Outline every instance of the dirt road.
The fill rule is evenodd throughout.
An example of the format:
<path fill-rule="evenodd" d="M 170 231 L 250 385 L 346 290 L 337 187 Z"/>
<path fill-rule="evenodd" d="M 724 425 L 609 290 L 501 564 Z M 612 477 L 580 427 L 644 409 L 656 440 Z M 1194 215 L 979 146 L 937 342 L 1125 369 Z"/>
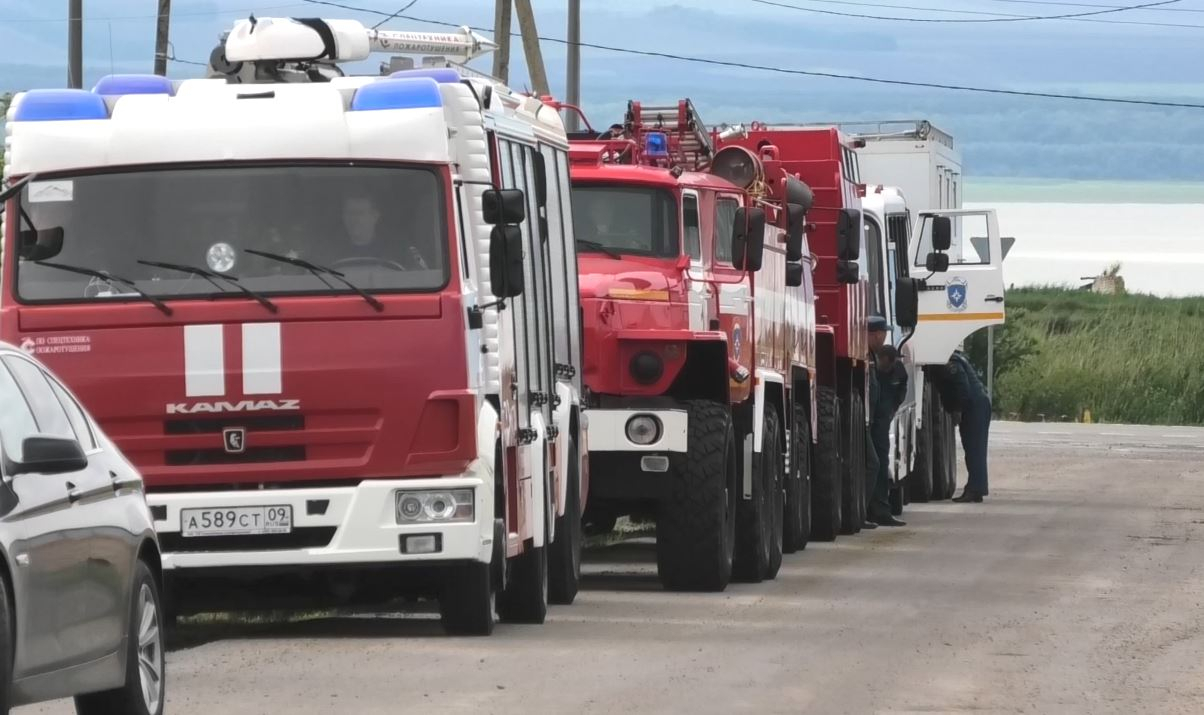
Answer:
<path fill-rule="evenodd" d="M 457 639 L 443 636 L 435 622 L 417 617 L 341 618 L 253 627 L 185 629 L 185 645 L 169 654 L 169 713 L 568 713 L 572 712 L 1057 713 L 1201 713 L 1204 705 L 1204 430 L 996 423 L 992 437 L 992 493 L 986 505 L 910 504 L 905 529 L 877 529 L 788 557 L 776 582 L 733 586 L 724 594 L 668 594 L 659 590 L 651 544 L 632 541 L 588 554 L 586 587 L 573 607 L 556 607 L 543 627 L 500 626 L 492 639 Z M 70 712 L 62 701 L 16 712 Z"/>

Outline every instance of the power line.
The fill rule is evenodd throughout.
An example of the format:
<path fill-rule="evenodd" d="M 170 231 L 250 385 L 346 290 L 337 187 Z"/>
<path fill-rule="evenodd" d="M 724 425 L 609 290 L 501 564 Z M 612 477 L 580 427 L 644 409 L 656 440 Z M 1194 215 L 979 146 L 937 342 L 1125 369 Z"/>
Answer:
<path fill-rule="evenodd" d="M 1124 6 L 1108 5 L 1102 5 L 1086 3 L 1042 0 L 988 0 L 994 2 L 1016 4 L 1077 7 L 1102 8 L 1119 8 Z M 1160 7 L 1149 9 L 1153 12 L 1169 12 L 1200 13 L 1204 14 L 1204 9 L 1192 8 L 1175 8 Z"/>
<path fill-rule="evenodd" d="M 253 8 L 183 12 L 176 11 L 172 13 L 172 18 L 185 17 L 213 17 L 232 14 L 239 15 L 280 9 L 300 7 L 305 6 L 305 2 L 294 2 L 292 3 L 264 6 Z M 147 15 L 131 15 L 88 18 L 89 22 L 104 21 L 117 21 L 151 19 L 158 19 L 157 13 Z M 52 22 L 68 22 L 70 18 L 13 18 L 5 17 L 4 22 L 22 22 L 29 23 Z"/>
<path fill-rule="evenodd" d="M 391 20 L 397 17 L 402 13 L 413 7 L 419 0 L 411 0 L 411 1 L 391 15 L 379 21 L 379 22 L 372 26 L 372 29 L 377 29 L 382 25 Z"/>
<path fill-rule="evenodd" d="M 906 5 L 897 5 L 867 2 L 857 2 L 853 0 L 805 0 L 812 3 L 844 6 L 869 7 L 897 10 L 910 10 L 941 13 L 1023 19 L 1036 19 L 1031 16 L 976 10 L 953 9 Z M 1109 24 L 1197 29 L 1204 29 L 1204 25 L 1200 25 L 1146 21 L 1105 19 L 1082 17 L 1066 17 L 1060 18 L 1069 21 Z M 1086 7 L 1106 7 L 1117 8 L 1121 6 L 1101 6 L 1076 3 L 1065 3 L 1070 5 Z M 1038 4 L 1036 0 L 995 0 L 1001 2 L 1032 2 Z M 1161 10 L 1168 11 L 1175 8 L 1147 7 L 1148 11 Z M 807 10 L 810 8 L 799 8 L 790 6 L 795 9 Z M 1200 10 L 1190 10 L 1194 12 L 1204 12 Z"/>
<path fill-rule="evenodd" d="M 699 57 L 694 57 L 654 51 L 618 47 L 580 41 L 577 46 L 598 50 L 732 68 L 745 69 L 797 76 L 805 76 L 889 85 L 1012 96 L 1019 96 L 1100 103 L 1175 108 L 1204 109 L 1204 104 L 1082 95 L 990 88 L 890 79 L 866 76 L 785 68 Z M 330 6 L 351 11 L 382 16 L 391 14 L 383 11 L 349 5 L 328 0 L 305 0 L 311 4 Z M 399 14 L 399 18 L 432 25 L 455 28 L 461 25 L 445 21 Z M 568 41 L 560 38 L 540 37 L 541 41 L 564 45 L 569 45 Z M 490 28 L 472 27 L 477 32 L 490 32 Z"/>
<path fill-rule="evenodd" d="M 921 18 L 859 14 L 805 7 L 772 0 L 750 0 L 758 4 L 806 12 L 842 17 L 920 23 L 997 23 L 1031 21 L 1066 20 L 1151 8 L 1179 2 L 1181 0 L 1160 0 L 1148 3 L 1057 15 L 1031 16 L 1012 16 L 975 19 Z"/>

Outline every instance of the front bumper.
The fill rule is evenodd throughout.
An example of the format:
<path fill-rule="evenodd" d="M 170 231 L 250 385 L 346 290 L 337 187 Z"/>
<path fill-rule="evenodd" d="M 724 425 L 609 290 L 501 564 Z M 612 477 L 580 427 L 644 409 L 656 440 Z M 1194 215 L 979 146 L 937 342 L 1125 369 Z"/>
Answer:
<path fill-rule="evenodd" d="M 688 418 L 686 410 L 670 409 L 590 409 L 589 414 L 589 448 L 591 452 L 663 453 L 667 452 L 682 453 L 687 452 Z M 637 444 L 628 439 L 626 428 L 629 419 L 638 415 L 647 415 L 659 419 L 662 427 L 659 438 L 650 444 L 644 445 Z"/>
<path fill-rule="evenodd" d="M 451 477 L 396 480 L 365 480 L 356 485 L 343 487 L 171 493 L 148 493 L 147 500 L 153 513 L 158 512 L 155 526 L 163 546 L 162 564 L 164 569 L 216 568 L 256 566 L 311 566 L 400 562 L 491 561 L 494 536 L 493 488 L 482 477 Z M 182 537 L 181 532 L 181 509 L 291 505 L 293 516 L 293 533 L 287 537 L 273 537 L 271 549 L 258 547 L 257 536 L 244 536 L 217 547 L 218 540 L 230 537 Z M 396 516 L 396 492 L 400 490 L 429 489 L 447 490 L 473 488 L 474 492 L 474 518 L 473 522 L 398 524 Z M 403 554 L 401 540 L 408 535 L 437 535 L 439 549 L 436 553 Z M 205 539 L 212 539 L 213 549 L 206 551 Z M 317 539 L 322 545 L 302 545 Z"/>

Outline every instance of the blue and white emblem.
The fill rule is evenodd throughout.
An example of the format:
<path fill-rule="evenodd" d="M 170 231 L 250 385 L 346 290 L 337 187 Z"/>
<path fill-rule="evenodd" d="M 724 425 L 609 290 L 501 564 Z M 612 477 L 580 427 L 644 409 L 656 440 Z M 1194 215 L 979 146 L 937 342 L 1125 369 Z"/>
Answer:
<path fill-rule="evenodd" d="M 742 331 L 741 326 L 738 322 L 733 328 L 732 339 L 733 354 L 736 359 L 739 359 L 741 355 L 742 339 Z"/>
<path fill-rule="evenodd" d="M 958 278 L 951 278 L 946 286 L 947 303 L 949 308 L 954 311 L 961 311 L 965 310 L 967 303 L 967 286 L 965 280 Z"/>

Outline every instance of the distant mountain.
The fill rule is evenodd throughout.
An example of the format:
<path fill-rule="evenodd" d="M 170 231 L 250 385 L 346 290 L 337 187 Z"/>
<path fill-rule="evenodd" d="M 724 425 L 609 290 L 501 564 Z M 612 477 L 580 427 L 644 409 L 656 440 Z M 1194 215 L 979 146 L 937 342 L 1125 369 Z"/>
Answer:
<path fill-rule="evenodd" d="M 660 0 L 620 0 L 605 4 L 584 3 L 582 37 L 588 43 L 775 67 L 892 79 L 1036 91 L 1170 99 L 1204 104 L 1199 30 L 1072 21 L 942 25 L 844 18 L 714 0 L 669 5 Z M 952 133 L 962 145 L 968 175 L 1123 180 L 1204 180 L 1204 109 L 1174 109 L 968 93 L 783 74 L 584 48 L 582 55 L 583 103 L 594 124 L 606 125 L 621 118 L 627 98 L 657 101 L 691 97 L 708 122 L 857 120 L 928 117 Z M 0 64 L 0 90 L 64 84 L 66 24 L 45 19 L 62 17 L 62 3 L 20 3 L 21 9 L 4 10 L 0 0 L 0 14 L 18 21 L 0 24 L 0 41 L 7 61 Z M 131 18 L 90 21 L 84 34 L 88 81 L 110 71 L 149 71 L 153 54 L 153 4 L 138 0 L 88 0 L 88 16 Z M 177 58 L 204 62 L 221 32 L 251 4 L 244 0 L 175 1 L 172 40 Z M 493 3 L 443 0 L 418 3 L 408 15 L 490 28 Z M 562 0 L 535 2 L 541 35 L 563 39 L 565 18 Z M 545 41 L 542 51 L 554 92 L 564 94 L 564 45 Z M 1142 12 L 1107 15 L 1114 19 L 1204 25 L 1204 14 Z M 332 8 L 299 4 L 259 13 L 355 17 L 354 13 Z M 521 45 L 516 40 L 511 57 L 511 83 L 522 89 L 526 75 Z M 960 10 L 1000 12 L 1000 4 L 971 0 L 957 5 Z M 923 13 L 840 6 L 841 11 L 919 16 Z M 197 76 L 203 68 L 175 63 L 170 69 L 176 76 Z M 378 7 L 399 4 L 350 0 L 345 4 Z M 414 21 L 396 20 L 389 27 L 420 28 Z M 1045 6 L 1003 8 L 1004 12 L 1038 11 Z M 375 23 L 379 17 L 359 14 L 358 18 Z"/>

